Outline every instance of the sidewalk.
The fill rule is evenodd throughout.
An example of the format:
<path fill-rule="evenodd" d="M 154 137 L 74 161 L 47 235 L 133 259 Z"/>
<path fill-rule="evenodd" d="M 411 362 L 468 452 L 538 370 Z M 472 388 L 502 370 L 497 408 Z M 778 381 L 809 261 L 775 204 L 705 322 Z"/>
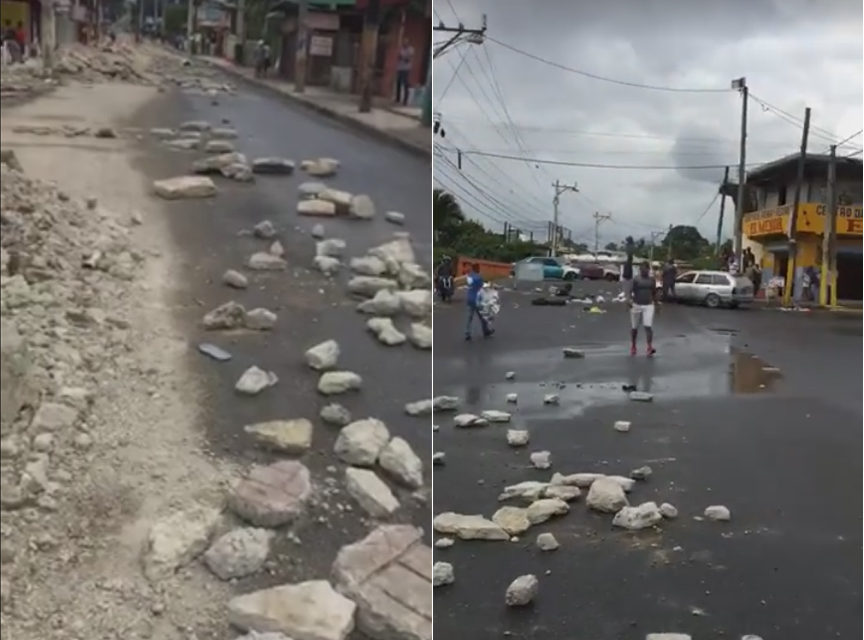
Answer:
<path fill-rule="evenodd" d="M 294 85 L 280 79 L 255 77 L 253 69 L 236 65 L 230 61 L 221 58 L 206 56 L 195 56 L 198 60 L 219 68 L 229 74 L 256 85 L 268 88 L 286 98 L 355 127 L 366 131 L 418 154 L 431 159 L 432 141 L 431 129 L 421 126 L 419 109 L 386 104 L 381 101 L 374 105 L 370 113 L 359 113 L 357 103 L 358 99 L 357 95 L 336 93 L 324 88 L 307 86 L 303 94 L 294 93 Z"/>

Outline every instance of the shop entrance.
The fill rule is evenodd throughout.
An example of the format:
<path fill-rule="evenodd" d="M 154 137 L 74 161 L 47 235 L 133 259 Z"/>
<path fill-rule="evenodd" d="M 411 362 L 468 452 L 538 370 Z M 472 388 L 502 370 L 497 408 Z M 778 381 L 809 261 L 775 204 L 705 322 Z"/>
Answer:
<path fill-rule="evenodd" d="M 864 269 L 864 261 L 861 254 L 838 253 L 837 258 L 837 300 L 862 301 L 862 284 L 864 284 L 864 278 L 862 278 L 862 269 Z"/>

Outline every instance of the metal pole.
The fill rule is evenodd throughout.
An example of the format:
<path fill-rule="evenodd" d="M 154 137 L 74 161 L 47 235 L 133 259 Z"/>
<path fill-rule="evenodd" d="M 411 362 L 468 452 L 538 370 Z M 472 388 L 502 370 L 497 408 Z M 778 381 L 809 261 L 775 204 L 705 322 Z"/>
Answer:
<path fill-rule="evenodd" d="M 308 41 L 307 17 L 308 15 L 308 0 L 299 0 L 298 5 L 298 13 L 296 37 L 294 82 L 295 93 L 305 93 L 307 71 Z"/>
<path fill-rule="evenodd" d="M 725 188 L 728 183 L 729 167 L 727 166 L 724 171 L 724 177 L 721 189 L 721 202 L 716 237 L 715 252 L 718 256 L 720 253 L 721 240 L 725 206 L 725 196 L 724 192 Z"/>
<path fill-rule="evenodd" d="M 738 193 L 736 201 L 736 210 L 733 240 L 736 264 L 740 273 L 741 270 L 742 240 L 742 229 L 745 200 L 746 166 L 747 113 L 749 98 L 749 89 L 746 84 L 746 78 L 741 78 L 737 82 L 741 91 L 742 101 L 742 110 L 738 178 Z"/>
<path fill-rule="evenodd" d="M 555 194 L 553 201 L 553 219 L 551 245 L 551 257 L 557 257 L 558 233 L 558 226 L 559 214 L 558 209 L 560 192 L 559 189 L 559 182 L 557 179 L 554 184 Z"/>
<path fill-rule="evenodd" d="M 835 288 L 834 267 L 836 252 L 836 243 L 835 239 L 836 229 L 836 145 L 830 145 L 830 159 L 828 168 L 827 189 L 827 203 L 824 221 L 819 302 L 821 306 L 826 306 L 832 297 L 836 301 L 836 295 L 833 291 Z M 829 297 L 829 287 L 833 294 Z"/>
<path fill-rule="evenodd" d="M 788 306 L 794 295 L 794 290 L 797 253 L 797 240 L 796 235 L 798 210 L 800 205 L 801 189 L 804 178 L 811 109 L 807 106 L 805 113 L 800 154 L 797 171 L 792 209 L 789 218 L 789 227 L 787 231 L 789 239 L 788 250 L 787 270 L 784 294 L 784 304 Z"/>

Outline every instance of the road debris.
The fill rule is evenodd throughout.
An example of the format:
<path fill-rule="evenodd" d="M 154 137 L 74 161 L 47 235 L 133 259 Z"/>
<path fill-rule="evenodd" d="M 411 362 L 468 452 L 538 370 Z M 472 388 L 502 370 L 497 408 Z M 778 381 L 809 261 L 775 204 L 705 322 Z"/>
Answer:
<path fill-rule="evenodd" d="M 199 343 L 198 350 L 202 353 L 218 361 L 227 361 L 232 358 L 231 354 L 223 349 L 211 343 Z"/>
<path fill-rule="evenodd" d="M 704 517 L 710 520 L 717 521 L 731 521 L 731 512 L 727 507 L 720 505 L 714 505 L 706 508 L 704 512 Z"/>
<path fill-rule="evenodd" d="M 433 587 L 445 586 L 451 584 L 455 581 L 455 578 L 452 564 L 440 561 L 433 564 Z"/>
<path fill-rule="evenodd" d="M 536 576 L 529 574 L 520 576 L 513 581 L 508 587 L 505 594 L 505 604 L 510 607 L 525 606 L 529 605 L 536 597 L 539 589 L 539 582 Z"/>

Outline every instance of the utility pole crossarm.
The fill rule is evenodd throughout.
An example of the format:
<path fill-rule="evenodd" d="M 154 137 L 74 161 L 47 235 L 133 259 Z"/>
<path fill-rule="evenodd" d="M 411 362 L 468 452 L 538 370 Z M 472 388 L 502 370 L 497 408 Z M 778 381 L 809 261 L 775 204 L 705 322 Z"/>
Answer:
<path fill-rule="evenodd" d="M 576 183 L 572 185 L 562 185 L 558 180 L 552 185 L 554 189 L 553 206 L 553 216 L 551 246 L 551 256 L 556 258 L 558 249 L 559 225 L 559 214 L 558 207 L 560 199 L 560 195 L 568 191 L 578 193 L 579 189 Z"/>

